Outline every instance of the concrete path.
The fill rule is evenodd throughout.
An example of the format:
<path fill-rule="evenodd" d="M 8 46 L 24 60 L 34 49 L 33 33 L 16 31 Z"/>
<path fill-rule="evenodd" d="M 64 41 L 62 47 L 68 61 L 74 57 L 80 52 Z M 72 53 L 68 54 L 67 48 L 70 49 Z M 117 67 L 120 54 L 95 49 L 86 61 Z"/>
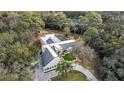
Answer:
<path fill-rule="evenodd" d="M 52 71 L 45 73 L 43 71 L 39 71 L 38 69 L 37 74 L 35 80 L 36 81 L 50 81 L 52 77 L 53 77 L 57 76 L 57 72 L 56 71 Z"/>
<path fill-rule="evenodd" d="M 91 81 L 98 81 L 94 75 L 87 69 L 80 65 L 76 64 L 72 64 L 73 71 L 74 70 L 79 71 L 80 72 L 87 76 L 87 79 Z"/>

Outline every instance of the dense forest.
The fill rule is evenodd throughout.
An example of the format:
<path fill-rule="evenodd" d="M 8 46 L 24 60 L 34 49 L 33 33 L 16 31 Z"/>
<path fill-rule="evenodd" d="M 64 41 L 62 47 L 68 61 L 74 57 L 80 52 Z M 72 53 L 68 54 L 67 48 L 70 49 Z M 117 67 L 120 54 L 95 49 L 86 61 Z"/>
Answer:
<path fill-rule="evenodd" d="M 31 64 L 32 61 L 36 60 L 37 54 L 40 50 L 40 48 L 36 46 L 35 42 L 33 42 L 33 38 L 35 35 L 37 30 L 44 26 L 44 23 L 41 17 L 41 16 L 36 13 L 28 12 L 0 12 L 0 66 L 1 71 L 0 80 L 31 80 L 32 75 L 33 71 Z"/>
<path fill-rule="evenodd" d="M 79 11 L 75 12 L 71 11 L 66 11 L 62 12 L 56 11 L 49 11 L 51 12 L 45 11 L 47 12 L 0 12 L 0 80 L 32 80 L 32 76 L 34 71 L 32 65 L 31 67 L 31 63 L 37 59 L 37 55 L 40 50 L 40 46 L 38 46 L 37 42 L 34 41 L 34 39 L 41 30 L 47 28 L 55 30 L 67 32 L 66 33 L 67 36 L 70 32 L 71 33 L 79 35 L 82 35 L 82 38 L 86 41 L 85 45 L 89 47 L 94 50 L 98 57 L 97 63 L 95 67 L 96 67 L 96 72 L 100 80 L 124 80 L 124 12 L 92 12 L 83 12 Z"/>

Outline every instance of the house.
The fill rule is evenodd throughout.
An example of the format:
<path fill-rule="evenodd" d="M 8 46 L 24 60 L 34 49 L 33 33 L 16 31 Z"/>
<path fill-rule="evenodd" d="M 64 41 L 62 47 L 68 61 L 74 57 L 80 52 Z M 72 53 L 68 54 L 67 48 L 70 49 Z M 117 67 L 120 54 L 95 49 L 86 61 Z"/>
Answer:
<path fill-rule="evenodd" d="M 44 37 L 41 37 L 42 51 L 41 55 L 40 53 L 40 58 L 42 66 L 43 72 L 47 72 L 52 70 L 56 68 L 58 63 L 60 62 L 62 53 L 65 51 L 67 52 L 71 52 L 73 48 L 75 45 L 75 40 L 65 40 L 63 41 L 58 38 L 53 34 L 49 34 Z"/>

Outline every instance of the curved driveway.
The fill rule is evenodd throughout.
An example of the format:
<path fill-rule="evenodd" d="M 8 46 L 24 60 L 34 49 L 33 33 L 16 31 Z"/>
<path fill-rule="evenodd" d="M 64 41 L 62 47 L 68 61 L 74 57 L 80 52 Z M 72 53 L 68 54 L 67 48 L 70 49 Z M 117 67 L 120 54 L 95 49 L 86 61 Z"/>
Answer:
<path fill-rule="evenodd" d="M 87 69 L 80 65 L 76 64 L 72 64 L 73 71 L 74 70 L 79 71 L 80 72 L 87 76 L 87 79 L 91 81 L 98 81 L 94 75 Z"/>

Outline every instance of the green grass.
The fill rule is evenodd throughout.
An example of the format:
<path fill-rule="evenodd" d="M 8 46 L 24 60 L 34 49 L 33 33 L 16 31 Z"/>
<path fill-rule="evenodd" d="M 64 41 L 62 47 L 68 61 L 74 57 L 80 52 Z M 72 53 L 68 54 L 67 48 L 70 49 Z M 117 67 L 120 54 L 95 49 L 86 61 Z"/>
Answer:
<path fill-rule="evenodd" d="M 67 76 L 61 77 L 63 76 L 59 76 L 52 78 L 52 81 L 87 81 L 86 78 L 87 77 L 83 74 L 77 71 L 72 71 L 74 72 L 69 72 L 68 71 Z"/>
<path fill-rule="evenodd" d="M 63 56 L 64 60 L 69 61 L 71 61 L 75 59 L 73 55 L 71 54 L 66 54 Z"/>

